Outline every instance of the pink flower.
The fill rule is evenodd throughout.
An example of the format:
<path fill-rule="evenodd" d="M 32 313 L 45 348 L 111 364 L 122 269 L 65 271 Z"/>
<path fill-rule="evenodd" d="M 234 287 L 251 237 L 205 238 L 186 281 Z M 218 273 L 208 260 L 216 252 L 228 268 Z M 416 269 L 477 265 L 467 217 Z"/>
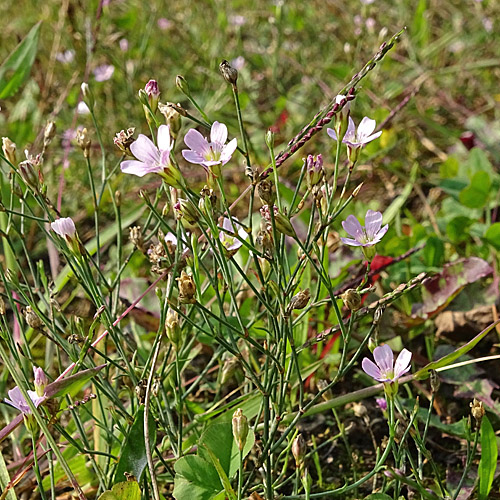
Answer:
<path fill-rule="evenodd" d="M 229 251 L 234 251 L 240 248 L 242 245 L 241 239 L 245 240 L 248 236 L 248 234 L 240 223 L 236 217 L 232 217 L 232 223 L 229 218 L 225 217 L 223 221 L 222 228 L 226 231 L 220 231 L 219 238 L 223 246 Z M 236 238 L 234 231 L 235 227 L 237 229 L 238 233 L 237 233 L 240 239 Z"/>
<path fill-rule="evenodd" d="M 51 223 L 51 227 L 54 232 L 67 240 L 72 240 L 75 236 L 76 232 L 76 228 L 74 222 L 69 216 L 65 218 L 60 218 Z"/>
<path fill-rule="evenodd" d="M 158 18 L 157 24 L 160 29 L 164 31 L 169 29 L 173 24 L 172 21 L 169 20 L 165 18 L 160 18 L 159 20 Z"/>
<path fill-rule="evenodd" d="M 363 118 L 356 131 L 355 123 L 349 115 L 349 121 L 347 130 L 342 140 L 342 142 L 346 144 L 350 147 L 356 149 L 360 148 L 379 137 L 382 133 L 382 131 L 372 134 L 376 126 L 376 121 L 366 117 Z M 334 129 L 328 128 L 327 133 L 332 139 L 337 140 L 337 135 Z"/>
<path fill-rule="evenodd" d="M 194 129 L 190 129 L 186 134 L 184 138 L 184 143 L 191 149 L 187 150 L 182 150 L 182 154 L 185 160 L 191 163 L 200 164 L 207 169 L 216 165 L 224 165 L 229 161 L 237 146 L 237 139 L 235 138 L 225 145 L 228 135 L 227 126 L 216 121 L 212 124 L 210 137 L 211 141 L 210 143 L 201 133 Z"/>
<path fill-rule="evenodd" d="M 368 210 L 365 217 L 365 227 L 363 227 L 355 216 L 351 215 L 344 221 L 341 223 L 345 231 L 355 239 L 341 237 L 343 243 L 353 246 L 369 247 L 374 245 L 379 242 L 386 233 L 388 229 L 388 223 L 382 228 L 382 213 Z"/>
<path fill-rule="evenodd" d="M 8 398 L 4 398 L 4 402 L 17 409 L 24 414 L 32 414 L 31 409 L 28 404 L 20 389 L 16 386 L 15 388 L 8 391 Z M 38 396 L 35 391 L 28 390 L 27 392 L 31 400 L 37 408 L 45 398 Z"/>
<path fill-rule="evenodd" d="M 129 47 L 129 43 L 127 39 L 126 38 L 122 38 L 121 40 L 120 38 L 119 45 L 120 49 L 122 52 L 126 52 L 127 51 Z"/>
<path fill-rule="evenodd" d="M 161 125 L 158 130 L 158 134 L 157 139 L 158 147 L 145 135 L 139 134 L 138 139 L 130 145 L 130 149 L 137 160 L 126 160 L 121 163 L 121 172 L 128 174 L 132 174 L 141 177 L 150 173 L 160 173 L 166 168 L 170 167 L 170 156 L 173 146 L 168 125 Z"/>
<path fill-rule="evenodd" d="M 69 49 L 62 52 L 57 53 L 56 56 L 56 60 L 64 64 L 68 64 L 74 61 L 75 51 L 71 49 Z"/>
<path fill-rule="evenodd" d="M 374 379 L 381 382 L 395 382 L 404 374 L 410 370 L 410 364 L 412 353 L 406 349 L 402 349 L 394 365 L 394 356 L 391 348 L 386 344 L 375 348 L 373 352 L 375 363 L 366 357 L 362 360 L 362 367 L 365 372 Z"/>
<path fill-rule="evenodd" d="M 387 400 L 384 398 L 376 398 L 375 400 L 377 405 L 382 411 L 386 411 L 387 409 Z"/>
<path fill-rule="evenodd" d="M 111 65 L 110 65 L 105 64 L 98 66 L 94 69 L 93 73 L 96 81 L 99 82 L 103 82 L 109 80 L 112 76 L 114 72 L 115 68 Z"/>
<path fill-rule="evenodd" d="M 148 82 L 145 86 L 145 91 L 149 98 L 150 97 L 159 97 L 160 93 L 157 81 L 152 79 L 148 81 Z"/>
<path fill-rule="evenodd" d="M 33 367 L 34 375 L 34 384 L 37 395 L 41 397 L 44 395 L 44 391 L 49 382 L 48 378 L 42 368 L 38 367 Z"/>

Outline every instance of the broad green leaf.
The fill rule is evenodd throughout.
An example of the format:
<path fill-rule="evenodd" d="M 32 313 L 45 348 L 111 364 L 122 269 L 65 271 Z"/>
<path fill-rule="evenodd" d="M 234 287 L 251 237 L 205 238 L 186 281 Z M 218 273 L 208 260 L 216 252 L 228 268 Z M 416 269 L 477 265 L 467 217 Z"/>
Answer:
<path fill-rule="evenodd" d="M 174 469 L 176 473 L 174 481 L 174 487 L 173 496 L 178 500 L 210 500 L 216 498 L 220 495 L 224 498 L 224 493 L 222 485 L 216 470 L 214 466 L 201 457 L 196 455 L 188 455 L 179 459 L 175 464 Z"/>
<path fill-rule="evenodd" d="M 218 458 L 226 474 L 231 478 L 235 475 L 239 467 L 239 450 L 236 442 L 233 437 L 232 430 L 232 425 L 228 422 L 209 425 L 200 438 L 198 454 L 208 462 L 212 461 L 209 455 L 206 451 L 206 447 Z M 252 429 L 249 429 L 246 443 L 243 452 L 244 458 L 250 451 L 254 444 L 254 433 Z"/>
<path fill-rule="evenodd" d="M 220 463 L 220 461 L 208 447 L 205 448 L 210 457 L 212 464 L 215 468 L 218 474 L 220 480 L 223 485 L 225 493 L 230 500 L 237 500 L 236 495 L 232 487 L 228 477 Z"/>
<path fill-rule="evenodd" d="M 440 166 L 440 178 L 454 178 L 458 173 L 459 165 L 458 161 L 455 157 L 449 156 Z"/>
<path fill-rule="evenodd" d="M 495 249 L 500 250 L 500 222 L 495 222 L 497 223 L 492 224 L 487 230 L 484 236 L 484 239 L 494 247 Z"/>
<path fill-rule="evenodd" d="M 429 237 L 423 250 L 423 256 L 425 264 L 430 267 L 434 268 L 439 267 L 443 264 L 444 254 L 444 244 L 441 238 L 434 236 Z"/>
<path fill-rule="evenodd" d="M 474 221 L 466 216 L 459 216 L 454 218 L 447 224 L 446 229 L 446 233 L 450 240 L 454 243 L 459 243 L 466 240 L 470 240 L 470 235 L 468 229 Z"/>
<path fill-rule="evenodd" d="M 481 457 L 478 470 L 479 480 L 479 500 L 486 500 L 490 491 L 495 474 L 497 465 L 498 451 L 495 433 L 491 424 L 486 416 L 484 416 L 481 423 Z"/>
<path fill-rule="evenodd" d="M 430 363 L 418 371 L 413 375 L 417 379 L 423 379 L 428 378 L 430 370 L 435 370 L 450 365 L 460 357 L 468 352 L 478 344 L 496 325 L 500 323 L 500 320 L 497 320 L 481 332 L 470 341 L 464 345 L 436 361 Z"/>
<path fill-rule="evenodd" d="M 459 197 L 460 202 L 465 206 L 471 208 L 479 208 L 484 207 L 487 201 L 491 185 L 490 175 L 486 172 L 480 171 L 474 174 L 469 185 L 460 192 Z"/>
<path fill-rule="evenodd" d="M 129 432 L 124 445 L 121 451 L 114 479 L 115 484 L 122 481 L 126 472 L 131 473 L 140 481 L 145 468 L 147 464 L 147 460 L 144 435 L 144 406 L 141 406 L 136 413 L 134 421 L 130 428 Z M 149 413 L 149 440 L 151 448 L 154 448 L 156 440 L 156 425 L 153 417 Z"/>
<path fill-rule="evenodd" d="M 6 492 L 6 487 L 10 482 L 10 478 L 3 456 L 2 452 L 0 450 L 0 492 L 6 493 L 5 500 L 16 500 L 17 498 L 15 492 L 13 487 Z"/>
<path fill-rule="evenodd" d="M 45 395 L 49 397 L 58 397 L 70 394 L 71 395 L 75 395 L 84 385 L 87 381 L 93 377 L 107 365 L 104 364 L 90 369 L 87 369 L 52 383 L 47 386 L 45 390 Z"/>
<path fill-rule="evenodd" d="M 36 55 L 39 37 L 41 23 L 38 22 L 10 55 L 0 68 L 0 99 L 5 99 L 14 95 L 30 74 Z"/>
<path fill-rule="evenodd" d="M 100 495 L 99 500 L 141 500 L 141 491 L 139 486 L 136 481 L 124 481 L 114 485 L 111 490 L 107 491 Z"/>

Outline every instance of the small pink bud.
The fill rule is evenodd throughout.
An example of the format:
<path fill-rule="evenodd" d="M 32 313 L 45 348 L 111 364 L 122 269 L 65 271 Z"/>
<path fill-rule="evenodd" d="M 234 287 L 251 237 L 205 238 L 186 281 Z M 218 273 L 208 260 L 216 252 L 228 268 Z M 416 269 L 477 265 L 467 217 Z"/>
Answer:
<path fill-rule="evenodd" d="M 34 382 L 35 390 L 38 396 L 43 397 L 45 389 L 49 382 L 48 378 L 42 368 L 38 367 L 34 367 Z"/>

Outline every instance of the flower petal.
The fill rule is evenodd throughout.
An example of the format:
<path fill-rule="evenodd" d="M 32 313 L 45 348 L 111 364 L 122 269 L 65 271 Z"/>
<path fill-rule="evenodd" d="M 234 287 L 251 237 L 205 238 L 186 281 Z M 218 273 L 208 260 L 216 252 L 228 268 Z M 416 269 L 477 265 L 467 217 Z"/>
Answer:
<path fill-rule="evenodd" d="M 400 376 L 409 371 L 412 354 L 409 350 L 403 349 L 398 356 L 395 363 L 394 370 L 394 375 L 395 379 L 399 378 Z"/>
<path fill-rule="evenodd" d="M 380 370 L 371 360 L 365 357 L 362 361 L 362 367 L 363 371 L 376 380 L 380 380 L 382 378 Z"/>
<path fill-rule="evenodd" d="M 200 132 L 195 129 L 190 129 L 184 137 L 184 141 L 187 146 L 192 150 L 202 155 L 210 151 L 209 146 L 207 141 Z"/>
<path fill-rule="evenodd" d="M 170 130 L 168 125 L 161 125 L 158 130 L 158 148 L 162 151 L 166 151 L 170 152 L 173 146 L 170 135 Z"/>
<path fill-rule="evenodd" d="M 380 230 L 382 223 L 382 216 L 381 212 L 371 211 L 373 210 L 367 210 L 365 217 L 365 229 L 367 237 L 371 240 L 376 234 Z"/>
<path fill-rule="evenodd" d="M 226 164 L 231 158 L 233 154 L 237 147 L 237 140 L 238 139 L 234 138 L 228 144 L 224 146 L 220 155 L 220 160 L 222 163 L 222 165 Z"/>
<path fill-rule="evenodd" d="M 337 140 L 337 136 L 335 130 L 331 129 L 332 128 L 327 128 L 327 133 L 332 139 Z"/>
<path fill-rule="evenodd" d="M 348 127 L 343 139 L 343 143 L 350 141 L 355 143 L 356 141 L 356 130 L 355 125 L 353 120 L 350 115 L 348 121 Z"/>
<path fill-rule="evenodd" d="M 211 132 L 211 142 L 216 143 L 223 145 L 227 142 L 228 131 L 226 125 L 217 121 L 212 123 Z"/>
<path fill-rule="evenodd" d="M 151 140 L 146 136 L 142 134 L 139 134 L 138 139 L 132 143 L 130 147 L 131 151 L 137 159 L 145 163 L 152 164 L 159 162 L 160 156 L 158 149 Z"/>
<path fill-rule="evenodd" d="M 393 370 L 394 360 L 393 352 L 389 345 L 385 344 L 384 345 L 376 347 L 373 352 L 373 356 L 376 363 L 380 369 L 383 375 L 384 374 Z"/>
<path fill-rule="evenodd" d="M 382 132 L 383 131 L 380 131 L 367 137 L 362 140 L 363 144 L 366 144 L 376 139 L 381 136 Z"/>
<path fill-rule="evenodd" d="M 198 152 L 193 150 L 182 150 L 182 155 L 186 161 L 196 164 L 203 164 L 205 160 L 203 156 Z"/>
<path fill-rule="evenodd" d="M 358 139 L 362 142 L 366 142 L 363 139 L 367 138 L 375 129 L 376 125 L 376 121 L 367 117 L 364 117 L 358 126 L 357 135 Z"/>
<path fill-rule="evenodd" d="M 147 174 L 152 173 L 156 173 L 161 170 L 161 166 L 150 166 L 143 162 L 135 160 L 126 160 L 121 163 L 120 167 L 122 172 L 126 174 L 130 174 L 135 175 L 139 177 L 142 177 Z"/>
<path fill-rule="evenodd" d="M 351 236 L 358 240 L 363 236 L 363 229 L 360 223 L 357 218 L 353 215 L 349 215 L 346 220 L 341 223 L 345 231 Z"/>
<path fill-rule="evenodd" d="M 360 246 L 364 246 L 363 244 L 353 239 L 341 237 L 341 240 L 344 244 L 357 247 Z"/>

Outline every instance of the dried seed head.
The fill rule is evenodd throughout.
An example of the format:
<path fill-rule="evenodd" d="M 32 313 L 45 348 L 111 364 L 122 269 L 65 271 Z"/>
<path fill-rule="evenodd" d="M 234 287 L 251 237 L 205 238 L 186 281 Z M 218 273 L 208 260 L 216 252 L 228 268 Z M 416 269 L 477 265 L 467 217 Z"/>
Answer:
<path fill-rule="evenodd" d="M 234 86 L 236 86 L 236 84 L 238 76 L 238 71 L 233 67 L 230 64 L 227 60 L 223 60 L 220 64 L 219 66 L 219 70 L 224 79 L 230 84 Z"/>
<path fill-rule="evenodd" d="M 257 192 L 260 199 L 263 205 L 273 206 L 276 198 L 276 195 L 273 182 L 269 179 L 265 179 L 260 181 L 257 185 Z"/>
<path fill-rule="evenodd" d="M 471 411 L 472 416 L 474 417 L 478 425 L 482 422 L 481 421 L 485 414 L 485 410 L 484 407 L 483 402 L 478 400 L 474 398 L 473 402 L 470 403 Z"/>
<path fill-rule="evenodd" d="M 160 112 L 164 115 L 166 123 L 169 126 L 171 135 L 174 139 L 177 138 L 178 133 L 181 129 L 182 121 L 181 113 L 179 112 L 179 108 L 182 109 L 179 103 L 176 105 L 172 103 L 168 102 L 165 104 L 160 103 L 158 107 Z"/>
<path fill-rule="evenodd" d="M 134 246 L 142 252 L 144 253 L 145 249 L 144 244 L 144 240 L 142 234 L 141 227 L 139 226 L 134 226 L 130 228 L 129 229 L 129 239 Z"/>
<path fill-rule="evenodd" d="M 5 315 L 6 313 L 6 308 L 5 303 L 2 297 L 0 295 L 0 315 Z"/>
<path fill-rule="evenodd" d="M 242 410 L 239 408 L 234 412 L 232 420 L 232 426 L 233 436 L 238 445 L 239 450 L 242 451 L 246 443 L 247 438 L 249 429 L 248 420 L 243 414 Z"/>
<path fill-rule="evenodd" d="M 88 132 L 86 128 L 84 128 L 76 131 L 76 139 L 78 144 L 82 150 L 84 154 L 85 158 L 88 158 L 89 156 L 91 144 L 91 140 L 90 140 Z"/>
<path fill-rule="evenodd" d="M 316 382 L 317 387 L 319 391 L 323 391 L 328 387 L 328 383 L 326 380 L 320 379 Z M 323 392 L 322 396 L 325 401 L 327 401 L 333 398 L 332 391 L 329 389 L 324 392 Z"/>
<path fill-rule="evenodd" d="M 291 298 L 287 311 L 289 313 L 293 310 L 298 310 L 302 309 L 306 307 L 310 299 L 310 293 L 309 289 L 305 289 L 307 290 L 301 291 Z"/>
<path fill-rule="evenodd" d="M 367 408 L 361 403 L 355 402 L 353 405 L 353 411 L 356 417 L 360 418 L 364 417 L 367 413 Z"/>
<path fill-rule="evenodd" d="M 47 147 L 50 143 L 54 137 L 56 133 L 56 127 L 55 122 L 51 121 L 49 121 L 46 126 L 44 132 L 44 147 Z"/>
<path fill-rule="evenodd" d="M 233 376 L 236 372 L 239 366 L 239 362 L 236 357 L 232 357 L 225 360 L 222 370 L 221 379 L 221 385 L 227 383 Z"/>
<path fill-rule="evenodd" d="M 342 301 L 343 299 L 344 304 L 349 310 L 354 311 L 359 309 L 361 305 L 361 295 L 354 289 L 348 289 L 341 295 Z"/>
<path fill-rule="evenodd" d="M 431 389 L 433 394 L 436 394 L 438 392 L 440 385 L 440 380 L 438 375 L 436 371 L 434 370 L 430 370 L 430 383 Z"/>
<path fill-rule="evenodd" d="M 195 296 L 196 292 L 196 285 L 192 275 L 187 273 L 183 270 L 180 277 L 176 279 L 178 283 L 179 292 L 178 297 L 180 303 L 187 304 L 192 304 L 196 302 Z"/>
<path fill-rule="evenodd" d="M 135 388 L 135 392 L 140 404 L 144 404 L 146 396 L 147 384 L 147 379 L 142 379 L 144 380 L 140 380 L 138 384 Z"/>
<path fill-rule="evenodd" d="M 307 450 L 307 446 L 302 434 L 298 434 L 294 440 L 292 444 L 292 453 L 295 459 L 296 465 L 298 467 L 303 467 L 305 463 L 305 457 Z"/>
<path fill-rule="evenodd" d="M 7 137 L 3 137 L 2 140 L 2 150 L 4 155 L 10 163 L 14 165 L 17 163 L 16 156 L 16 144 L 13 142 Z"/>
<path fill-rule="evenodd" d="M 36 330 L 42 327 L 43 323 L 39 316 L 36 313 L 31 307 L 32 306 L 27 306 L 25 310 L 25 319 L 28 326 Z"/>
<path fill-rule="evenodd" d="M 133 136 L 135 131 L 135 127 L 131 127 L 126 130 L 122 130 L 115 135 L 113 141 L 116 147 L 121 151 L 129 156 L 134 156 L 130 149 L 131 144 L 135 141 Z"/>

